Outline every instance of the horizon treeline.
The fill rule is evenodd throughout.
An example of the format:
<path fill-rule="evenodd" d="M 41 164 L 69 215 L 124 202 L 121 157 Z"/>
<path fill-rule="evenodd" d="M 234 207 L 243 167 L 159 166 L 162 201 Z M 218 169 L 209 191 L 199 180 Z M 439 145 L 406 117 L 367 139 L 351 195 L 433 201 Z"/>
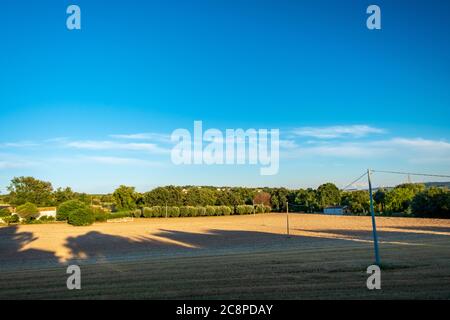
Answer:
<path fill-rule="evenodd" d="M 274 212 L 285 212 L 288 206 L 290 212 L 321 212 L 325 208 L 331 206 L 345 206 L 350 213 L 363 215 L 370 213 L 370 202 L 368 190 L 342 191 L 332 183 L 324 183 L 317 188 L 297 189 L 266 187 L 257 188 L 239 187 L 185 186 L 170 186 L 158 187 L 143 193 L 137 192 L 133 186 L 120 186 L 113 193 L 100 195 L 74 192 L 70 187 L 54 189 L 51 183 L 30 177 L 14 177 L 7 189 L 9 194 L 0 196 L 0 201 L 16 206 L 30 202 L 40 207 L 58 206 L 68 200 L 78 200 L 89 205 L 100 206 L 107 208 L 114 212 L 154 206 L 169 206 L 173 207 L 190 206 L 229 206 L 235 208 L 240 205 L 263 205 L 270 206 Z M 375 211 L 380 214 L 389 215 L 395 213 L 401 213 L 407 215 L 450 218 L 450 190 L 446 187 L 427 187 L 423 184 L 415 183 L 405 183 L 389 189 L 380 188 L 373 194 Z"/>

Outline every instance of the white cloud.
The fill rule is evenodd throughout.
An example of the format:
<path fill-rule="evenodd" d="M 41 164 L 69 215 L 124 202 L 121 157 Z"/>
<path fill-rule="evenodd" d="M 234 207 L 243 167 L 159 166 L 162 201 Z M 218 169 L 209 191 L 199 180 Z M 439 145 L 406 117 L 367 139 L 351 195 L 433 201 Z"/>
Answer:
<path fill-rule="evenodd" d="M 88 161 L 109 165 L 129 165 L 150 166 L 161 166 L 164 165 L 160 162 L 147 161 L 147 160 L 133 158 L 113 157 L 109 157 L 93 156 L 91 157 L 85 157 L 84 159 Z"/>
<path fill-rule="evenodd" d="M 0 143 L 0 147 L 7 148 L 20 148 L 35 147 L 40 145 L 38 144 L 33 142 L 27 141 L 21 141 L 19 142 L 8 142 Z"/>
<path fill-rule="evenodd" d="M 293 130 L 292 133 L 298 136 L 309 137 L 320 139 L 332 139 L 346 137 L 351 137 L 358 138 L 366 136 L 370 134 L 378 134 L 385 133 L 384 129 L 372 127 L 367 125 L 350 125 L 348 126 L 340 126 L 318 127 L 304 127 L 298 128 Z"/>
<path fill-rule="evenodd" d="M 65 146 L 79 149 L 96 150 L 119 150 L 140 151 L 152 153 L 157 154 L 165 154 L 170 152 L 170 149 L 159 147 L 158 145 L 151 143 L 124 143 L 112 141 L 97 141 L 90 140 L 86 141 L 75 141 L 69 142 L 65 144 Z"/>
<path fill-rule="evenodd" d="M 131 140 L 147 140 L 161 142 L 166 143 L 170 143 L 171 139 L 170 135 L 166 134 L 158 133 L 137 133 L 133 134 L 114 134 L 110 135 L 110 137 L 118 139 Z"/>
<path fill-rule="evenodd" d="M 450 163 L 450 143 L 442 140 L 434 140 L 419 138 L 402 138 L 401 137 L 385 140 L 379 140 L 364 142 L 323 142 L 316 144 L 307 143 L 295 149 L 287 150 L 282 154 L 288 158 L 311 157 L 344 158 L 353 159 L 384 158 L 404 160 L 410 163 Z"/>

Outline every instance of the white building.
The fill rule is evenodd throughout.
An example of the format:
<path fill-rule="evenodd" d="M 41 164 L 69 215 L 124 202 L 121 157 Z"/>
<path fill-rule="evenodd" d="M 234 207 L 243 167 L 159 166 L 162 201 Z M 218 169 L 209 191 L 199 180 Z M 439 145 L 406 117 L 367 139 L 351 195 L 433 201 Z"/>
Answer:
<path fill-rule="evenodd" d="M 323 212 L 325 213 L 323 214 L 336 215 L 342 215 L 347 212 L 347 207 L 345 206 L 331 206 L 324 208 Z"/>

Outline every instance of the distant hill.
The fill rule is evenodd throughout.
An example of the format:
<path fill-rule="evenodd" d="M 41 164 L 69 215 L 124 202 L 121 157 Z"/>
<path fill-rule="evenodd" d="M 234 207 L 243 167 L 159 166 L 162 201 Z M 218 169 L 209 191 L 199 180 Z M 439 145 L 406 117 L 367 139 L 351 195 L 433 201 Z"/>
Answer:
<path fill-rule="evenodd" d="M 424 183 L 427 188 L 430 187 L 443 187 L 450 188 L 450 182 L 426 182 L 428 183 Z"/>

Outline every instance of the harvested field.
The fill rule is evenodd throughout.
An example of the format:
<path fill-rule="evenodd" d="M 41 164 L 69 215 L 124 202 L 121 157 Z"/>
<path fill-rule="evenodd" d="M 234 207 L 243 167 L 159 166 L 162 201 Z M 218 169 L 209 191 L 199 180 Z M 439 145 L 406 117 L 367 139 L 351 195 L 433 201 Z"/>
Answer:
<path fill-rule="evenodd" d="M 290 236 L 286 237 L 286 216 L 282 214 L 261 214 L 263 215 L 191 218 L 151 219 L 137 219 L 133 221 L 100 223 L 89 227 L 73 227 L 66 224 L 26 225 L 0 228 L 0 299 L 51 299 L 56 298 L 79 299 L 136 299 L 141 298 L 164 299 L 258 299 L 262 298 L 283 299 L 358 299 L 425 298 L 450 299 L 450 221 L 434 219 L 394 218 L 377 218 L 381 257 L 384 269 L 382 273 L 382 290 L 370 291 L 366 288 L 366 268 L 373 263 L 372 231 L 370 217 L 331 216 L 302 214 L 289 214 Z M 69 291 L 66 287 L 66 269 L 69 264 L 79 264 L 82 271 L 82 290 Z"/>

